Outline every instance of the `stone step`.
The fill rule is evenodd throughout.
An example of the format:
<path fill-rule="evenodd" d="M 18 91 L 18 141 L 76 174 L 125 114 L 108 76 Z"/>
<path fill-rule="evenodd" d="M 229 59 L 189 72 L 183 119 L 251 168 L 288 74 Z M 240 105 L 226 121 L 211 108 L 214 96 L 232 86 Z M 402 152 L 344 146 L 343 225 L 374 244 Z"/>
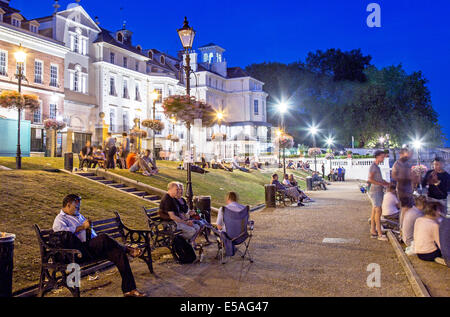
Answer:
<path fill-rule="evenodd" d="M 115 184 L 114 181 L 108 180 L 104 179 L 106 180 L 99 180 L 100 183 L 107 185 L 111 184 Z"/>
<path fill-rule="evenodd" d="M 135 192 L 129 192 L 132 194 L 138 196 L 142 196 L 142 197 L 147 195 L 147 192 L 143 191 L 137 191 Z"/>
<path fill-rule="evenodd" d="M 160 196 L 154 195 L 147 195 L 149 196 L 145 196 L 142 198 L 152 201 L 160 200 Z"/>
<path fill-rule="evenodd" d="M 100 176 L 88 176 L 86 177 L 92 180 L 100 181 L 101 180 L 105 180 L 105 178 Z"/>
<path fill-rule="evenodd" d="M 108 184 L 108 186 L 115 188 L 119 188 L 117 189 L 128 187 L 124 184 L 120 184 L 114 183 L 112 184 Z"/>
<path fill-rule="evenodd" d="M 127 192 L 135 192 L 139 191 L 135 188 L 131 187 L 125 187 L 121 188 L 118 188 L 121 190 Z"/>
<path fill-rule="evenodd" d="M 83 172 L 78 172 L 74 174 L 82 176 L 86 177 L 90 177 L 95 176 L 97 175 L 93 173 Z"/>

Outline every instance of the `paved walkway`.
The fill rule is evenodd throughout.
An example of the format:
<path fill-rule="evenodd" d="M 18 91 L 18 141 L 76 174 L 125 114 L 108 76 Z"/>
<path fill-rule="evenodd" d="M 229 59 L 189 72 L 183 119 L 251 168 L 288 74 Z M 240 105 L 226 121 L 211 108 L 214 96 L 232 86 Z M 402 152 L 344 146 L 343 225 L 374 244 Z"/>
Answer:
<path fill-rule="evenodd" d="M 311 196 L 317 201 L 306 207 L 296 207 L 268 209 L 254 213 L 252 217 L 255 221 L 255 233 L 251 249 L 255 262 L 251 264 L 238 258 L 232 258 L 228 264 L 221 265 L 214 258 L 217 249 L 215 245 L 209 246 L 203 263 L 188 265 L 177 265 L 170 259 L 160 261 L 154 265 L 157 278 L 150 276 L 142 261 L 134 261 L 132 265 L 138 288 L 152 296 L 313 296 L 415 296 L 389 242 L 375 240 L 370 238 L 367 220 L 370 213 L 370 207 L 367 197 L 359 192 L 357 183 L 333 183 L 327 191 L 312 192 Z M 120 287 L 120 277 L 115 269 L 100 274 L 98 281 L 82 281 L 82 296 L 121 296 Z M 367 268 L 370 263 L 379 264 L 381 271 L 381 287 L 369 288 L 366 281 L 370 273 Z M 323 243 L 324 238 L 343 238 L 348 243 Z"/>

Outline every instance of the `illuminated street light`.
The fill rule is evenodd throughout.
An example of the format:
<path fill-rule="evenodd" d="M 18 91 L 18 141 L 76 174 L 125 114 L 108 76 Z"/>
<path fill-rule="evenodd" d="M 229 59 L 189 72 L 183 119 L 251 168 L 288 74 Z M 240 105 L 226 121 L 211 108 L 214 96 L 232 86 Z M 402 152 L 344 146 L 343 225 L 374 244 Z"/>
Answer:
<path fill-rule="evenodd" d="M 288 105 L 284 102 L 282 102 L 277 105 L 278 111 L 282 114 L 286 113 L 288 109 Z"/>
<path fill-rule="evenodd" d="M 18 80 L 18 90 L 19 94 L 21 94 L 22 84 L 22 80 L 25 79 L 24 71 L 24 67 L 26 60 L 27 55 L 22 46 L 20 45 L 18 50 L 14 53 L 14 56 L 18 65 L 18 69 L 17 72 L 16 77 Z M 16 167 L 17 169 L 21 169 L 21 164 L 22 160 L 21 153 L 20 136 L 21 114 L 21 109 L 22 108 L 18 107 L 18 138 L 17 142 L 16 161 Z"/>
<path fill-rule="evenodd" d="M 329 148 L 334 144 L 334 139 L 332 137 L 329 137 L 326 139 L 326 143 Z"/>

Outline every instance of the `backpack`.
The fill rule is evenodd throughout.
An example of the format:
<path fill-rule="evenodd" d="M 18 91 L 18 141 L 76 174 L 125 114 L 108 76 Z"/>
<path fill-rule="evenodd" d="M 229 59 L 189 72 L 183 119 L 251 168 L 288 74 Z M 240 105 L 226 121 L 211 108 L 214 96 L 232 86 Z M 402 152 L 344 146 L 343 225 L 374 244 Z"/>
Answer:
<path fill-rule="evenodd" d="M 193 248 L 183 237 L 179 236 L 175 236 L 175 237 L 172 243 L 172 252 L 177 261 L 181 264 L 186 264 L 193 263 L 196 259 L 197 258 L 195 252 Z"/>

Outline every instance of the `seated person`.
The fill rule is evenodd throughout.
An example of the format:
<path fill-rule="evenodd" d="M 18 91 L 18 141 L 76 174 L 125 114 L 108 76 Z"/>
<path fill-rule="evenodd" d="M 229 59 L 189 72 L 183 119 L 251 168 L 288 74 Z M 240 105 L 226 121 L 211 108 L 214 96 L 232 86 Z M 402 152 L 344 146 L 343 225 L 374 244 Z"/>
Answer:
<path fill-rule="evenodd" d="M 98 147 L 98 149 L 95 145 L 93 148 L 93 163 L 92 167 L 95 168 L 98 163 L 99 168 L 100 167 L 105 168 L 105 163 L 106 157 L 103 150 L 101 146 Z"/>
<path fill-rule="evenodd" d="M 201 159 L 201 166 L 203 169 L 208 168 L 210 168 L 210 166 L 208 162 L 206 161 L 205 154 L 202 154 Z"/>
<path fill-rule="evenodd" d="M 82 161 L 80 165 L 82 169 L 85 164 L 86 166 L 86 167 L 90 168 L 94 160 L 93 159 L 93 149 L 91 146 L 91 142 L 88 140 L 85 145 L 80 152 L 80 156 Z"/>
<path fill-rule="evenodd" d="M 328 181 L 330 181 L 334 180 L 334 169 L 331 169 L 327 177 L 328 179 Z"/>
<path fill-rule="evenodd" d="M 283 192 L 289 197 L 297 201 L 297 205 L 300 206 L 304 206 L 301 201 L 302 200 L 299 193 L 297 189 L 293 187 L 287 187 L 281 184 L 278 180 L 278 175 L 273 173 L 271 183 L 272 184 L 276 186 L 276 190 L 279 191 Z"/>
<path fill-rule="evenodd" d="M 399 207 L 401 206 L 397 197 L 396 189 L 396 185 L 391 183 L 387 190 L 387 191 L 384 196 L 382 206 L 382 214 L 383 218 L 399 223 L 400 211 Z"/>
<path fill-rule="evenodd" d="M 122 143 L 120 143 L 118 148 L 118 152 L 115 154 L 116 158 L 116 166 L 117 166 L 121 169 L 126 169 L 126 161 L 124 157 L 124 151 Z"/>
<path fill-rule="evenodd" d="M 159 214 L 161 219 L 167 221 L 171 220 L 175 222 L 177 226 L 177 230 L 182 230 L 182 235 L 189 243 L 193 243 L 198 234 L 200 230 L 200 226 L 196 224 L 191 220 L 189 220 L 187 215 L 185 215 L 179 207 L 179 203 L 177 203 L 177 199 L 179 187 L 177 182 L 170 182 L 168 185 L 168 189 L 166 194 L 162 197 L 159 208 Z"/>
<path fill-rule="evenodd" d="M 438 218 L 440 218 L 441 204 L 437 202 L 430 202 L 426 204 L 425 211 L 425 215 L 416 219 L 414 227 L 414 249 L 419 259 L 426 261 L 435 261 L 441 264 L 445 265 L 440 249 L 439 228 Z"/>
<path fill-rule="evenodd" d="M 193 221 L 194 224 L 199 226 L 200 230 L 197 232 L 196 236 L 191 239 L 194 247 L 196 246 L 195 241 L 196 237 L 198 237 L 201 232 L 204 232 L 205 227 L 212 228 L 212 226 L 205 220 L 200 218 L 200 216 L 193 210 L 189 210 L 189 207 L 186 201 L 183 197 L 183 191 L 184 193 L 183 184 L 181 183 L 177 183 L 178 187 L 178 189 L 176 199 L 180 212 L 182 212 L 188 219 Z"/>
<path fill-rule="evenodd" d="M 137 155 L 136 151 L 134 149 L 127 155 L 126 162 L 126 166 L 130 168 L 130 167 L 134 165 L 136 161 Z"/>
<path fill-rule="evenodd" d="M 294 167 L 294 163 L 291 159 L 288 163 L 288 166 L 287 164 L 286 168 L 291 169 L 296 169 Z"/>
<path fill-rule="evenodd" d="M 304 199 L 301 201 L 309 202 L 313 202 L 315 201 L 310 198 L 303 192 L 298 184 L 298 183 L 295 179 L 293 174 L 290 174 L 288 179 L 290 184 L 292 187 L 296 187 L 300 194 L 302 199 Z"/>
<path fill-rule="evenodd" d="M 71 194 L 65 197 L 63 201 L 63 208 L 54 220 L 53 227 L 53 232 L 67 231 L 73 233 L 81 242 L 78 246 L 80 251 L 82 251 L 84 256 L 95 259 L 101 259 L 106 258 L 114 263 L 119 271 L 122 278 L 122 289 L 124 296 L 143 297 L 145 295 L 137 290 L 134 278 L 128 260 L 127 254 L 133 257 L 138 257 L 142 255 L 142 250 L 122 245 L 106 234 L 101 234 L 97 235 L 93 230 L 90 231 L 91 237 L 86 236 L 86 230 L 90 228 L 91 224 L 88 220 L 79 213 L 81 201 L 81 197 Z"/>
<path fill-rule="evenodd" d="M 250 166 L 249 164 L 250 169 L 252 169 L 259 170 L 260 168 L 259 164 L 256 158 L 254 157 L 252 157 L 250 161 Z"/>
<path fill-rule="evenodd" d="M 250 167 L 250 158 L 248 157 L 246 157 L 244 162 L 244 166 L 248 168 Z"/>
<path fill-rule="evenodd" d="M 402 240 L 407 246 L 411 245 L 414 239 L 414 226 L 416 219 L 423 216 L 426 203 L 426 196 L 419 196 L 416 200 L 416 205 L 411 208 L 407 209 L 401 216 L 400 226 L 401 232 L 401 236 Z"/>
<path fill-rule="evenodd" d="M 237 156 L 235 156 L 232 162 L 232 167 L 233 169 L 237 169 L 244 172 L 249 172 L 249 170 L 243 167 L 240 167 L 239 162 L 238 164 Z"/>
<path fill-rule="evenodd" d="M 228 205 L 224 206 L 229 210 L 233 212 L 240 212 L 247 207 L 238 203 L 238 197 L 237 193 L 233 192 L 228 192 L 226 196 L 226 204 Z M 221 207 L 218 212 L 216 223 L 217 229 L 221 231 L 226 232 L 226 229 L 225 224 L 223 218 L 223 208 Z"/>
<path fill-rule="evenodd" d="M 218 167 L 221 169 L 223 169 L 230 172 L 233 172 L 233 168 L 228 166 L 228 164 L 227 166 L 224 160 L 219 160 L 217 163 Z"/>
<path fill-rule="evenodd" d="M 216 162 L 215 158 L 213 158 L 213 160 L 212 158 L 210 162 L 211 164 L 211 168 L 216 169 L 218 169 L 219 168 Z"/>
<path fill-rule="evenodd" d="M 145 150 L 145 154 L 137 157 L 137 159 L 134 164 L 129 168 L 130 172 L 136 172 L 140 170 L 140 168 L 143 172 L 143 175 L 148 176 L 154 175 L 158 173 L 158 170 L 155 165 L 153 161 L 150 157 L 150 150 L 146 149 L 148 150 Z"/>
<path fill-rule="evenodd" d="M 313 184 L 314 183 L 318 185 L 318 186 L 324 190 L 328 190 L 327 189 L 326 185 L 323 179 L 319 176 L 318 172 L 313 172 L 312 177 Z"/>

